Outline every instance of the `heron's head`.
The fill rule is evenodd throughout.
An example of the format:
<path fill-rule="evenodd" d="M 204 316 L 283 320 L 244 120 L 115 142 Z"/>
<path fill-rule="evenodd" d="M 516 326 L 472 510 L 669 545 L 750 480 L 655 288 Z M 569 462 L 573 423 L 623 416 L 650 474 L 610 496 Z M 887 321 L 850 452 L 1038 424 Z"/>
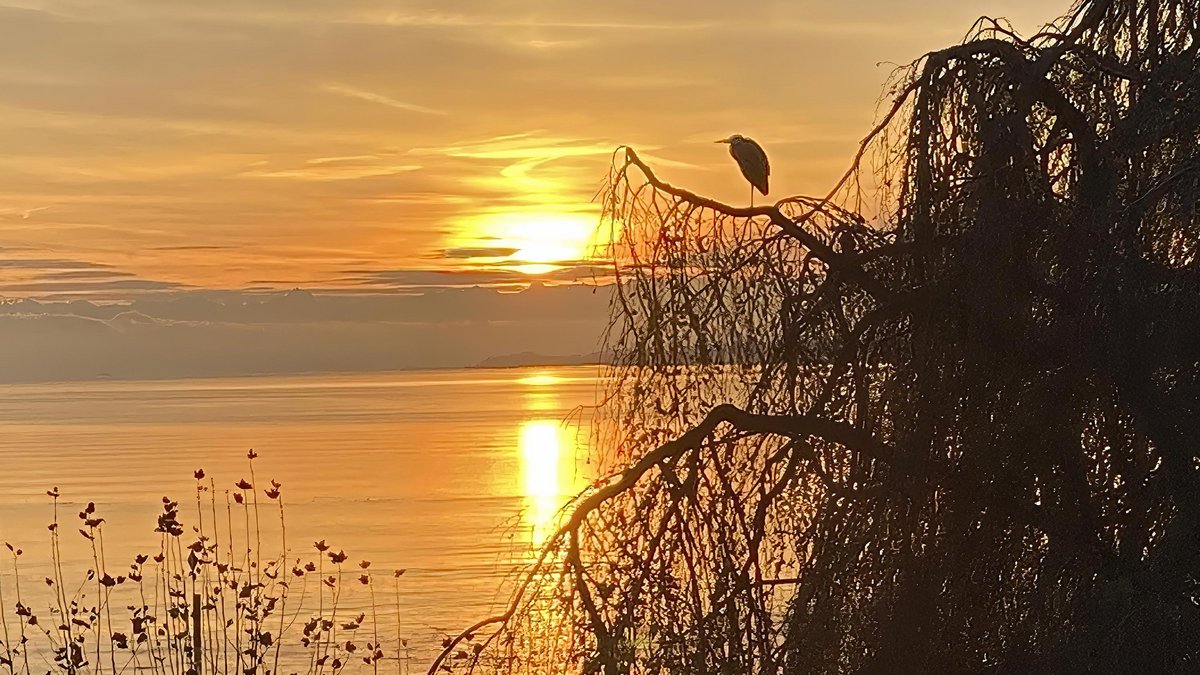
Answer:
<path fill-rule="evenodd" d="M 716 143 L 728 144 L 732 144 L 744 140 L 743 136 L 739 134 L 735 134 L 725 138 L 714 141 Z"/>

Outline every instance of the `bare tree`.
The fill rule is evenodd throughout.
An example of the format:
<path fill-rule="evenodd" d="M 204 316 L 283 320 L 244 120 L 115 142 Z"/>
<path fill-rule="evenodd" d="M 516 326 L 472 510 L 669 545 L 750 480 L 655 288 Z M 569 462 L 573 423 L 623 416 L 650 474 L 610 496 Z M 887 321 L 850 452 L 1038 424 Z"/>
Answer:
<path fill-rule="evenodd" d="M 700 673 L 901 672 L 1152 672 L 1194 670 L 1200 657 L 1200 260 L 1200 4 L 1193 0 L 1084 0 L 1067 17 L 1026 39 L 999 20 L 981 19 L 965 43 L 926 55 L 895 76 L 878 125 L 864 140 L 849 172 L 825 198 L 798 197 L 751 209 L 720 203 L 661 181 L 631 148 L 619 149 L 604 197 L 618 289 L 608 341 L 615 383 L 605 406 L 613 474 L 576 499 L 507 610 L 458 636 L 432 669 L 467 667 L 513 672 Z"/>

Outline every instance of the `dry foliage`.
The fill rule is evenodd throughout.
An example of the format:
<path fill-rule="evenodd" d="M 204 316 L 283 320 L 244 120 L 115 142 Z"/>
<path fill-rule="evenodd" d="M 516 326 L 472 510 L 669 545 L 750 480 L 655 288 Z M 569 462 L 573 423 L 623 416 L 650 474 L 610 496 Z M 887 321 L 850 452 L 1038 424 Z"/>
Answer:
<path fill-rule="evenodd" d="M 202 469 L 195 472 L 194 502 L 185 505 L 164 496 L 154 530 L 160 537 L 160 548 L 117 563 L 105 550 L 105 521 L 95 503 L 89 502 L 73 517 L 57 486 L 46 493 L 51 502 L 49 577 L 33 580 L 23 570 L 24 550 L 6 542 L 6 561 L 0 571 L 0 675 L 118 675 L 150 672 L 154 675 L 244 675 L 288 673 L 295 675 L 408 674 L 410 657 L 407 639 L 400 637 L 400 581 L 405 569 L 378 574 L 367 560 L 355 561 L 323 540 L 312 543 L 312 553 L 303 558 L 288 546 L 282 484 L 257 485 L 254 461 L 259 455 L 252 449 L 247 453 L 249 476 L 222 490 Z M 82 543 L 91 552 L 91 563 L 79 578 L 64 569 L 64 548 Z M 395 603 L 395 629 L 381 623 L 378 612 Z M 380 639 L 381 628 L 391 639 Z"/>

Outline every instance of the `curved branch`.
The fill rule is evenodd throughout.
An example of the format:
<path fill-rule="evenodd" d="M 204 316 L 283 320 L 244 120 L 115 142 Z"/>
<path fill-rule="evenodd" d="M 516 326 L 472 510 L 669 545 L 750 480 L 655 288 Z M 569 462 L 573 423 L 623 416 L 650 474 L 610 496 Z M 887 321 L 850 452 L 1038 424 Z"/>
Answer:
<path fill-rule="evenodd" d="M 664 444 L 649 452 L 633 465 L 617 475 L 616 479 L 598 490 L 578 504 L 567 523 L 559 530 L 559 537 L 582 525 L 587 516 L 608 500 L 631 488 L 650 470 L 661 463 L 697 448 L 723 423 L 728 423 L 739 430 L 757 434 L 772 434 L 791 437 L 814 437 L 865 453 L 874 459 L 889 463 L 894 462 L 895 451 L 892 446 L 851 425 L 808 414 L 778 415 L 749 413 L 731 404 L 722 404 L 713 408 L 700 423 L 677 438 Z"/>
<path fill-rule="evenodd" d="M 753 207 L 736 207 L 672 185 L 658 178 L 651 167 L 644 162 L 631 147 L 625 147 L 626 164 L 636 166 L 644 175 L 648 183 L 658 190 L 700 207 L 707 208 L 727 216 L 744 218 L 765 217 L 781 230 L 799 241 L 833 270 L 838 270 L 861 284 L 863 288 L 876 297 L 885 297 L 891 294 L 888 290 L 856 264 L 851 256 L 839 253 L 799 225 L 821 211 L 829 202 L 832 195 L 821 200 L 808 213 L 796 220 L 792 220 L 779 209 L 777 205 Z"/>
<path fill-rule="evenodd" d="M 701 422 L 678 437 L 655 448 L 576 505 L 569 518 L 546 543 L 534 567 L 535 571 L 544 563 L 550 552 L 566 539 L 571 542 L 571 562 L 582 567 L 578 552 L 577 533 L 589 515 L 611 499 L 634 487 L 649 471 L 664 462 L 696 449 L 723 423 L 729 423 L 737 429 L 754 434 L 769 434 L 798 438 L 817 438 L 849 448 L 886 463 L 894 462 L 895 448 L 866 432 L 844 423 L 809 414 L 776 415 L 749 413 L 729 403 L 713 407 Z M 480 629 L 494 625 L 503 626 L 514 617 L 534 575 L 531 571 L 521 584 L 505 612 L 479 621 L 450 640 L 428 670 L 428 675 L 436 675 L 438 669 L 458 645 Z M 594 606 L 589 612 L 594 622 L 598 618 Z"/>

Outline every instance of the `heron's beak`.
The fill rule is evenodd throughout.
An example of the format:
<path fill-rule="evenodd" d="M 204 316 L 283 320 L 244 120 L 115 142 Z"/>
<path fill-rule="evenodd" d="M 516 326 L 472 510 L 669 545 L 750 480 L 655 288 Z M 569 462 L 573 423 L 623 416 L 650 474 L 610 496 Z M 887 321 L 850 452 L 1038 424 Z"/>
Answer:
<path fill-rule="evenodd" d="M 719 144 L 725 143 L 729 143 L 731 139 L 727 138 L 723 138 L 725 139 L 720 139 L 713 142 Z"/>

